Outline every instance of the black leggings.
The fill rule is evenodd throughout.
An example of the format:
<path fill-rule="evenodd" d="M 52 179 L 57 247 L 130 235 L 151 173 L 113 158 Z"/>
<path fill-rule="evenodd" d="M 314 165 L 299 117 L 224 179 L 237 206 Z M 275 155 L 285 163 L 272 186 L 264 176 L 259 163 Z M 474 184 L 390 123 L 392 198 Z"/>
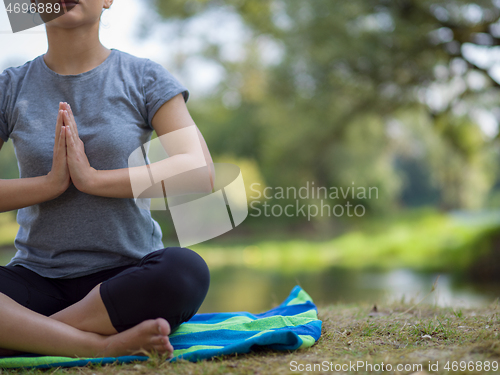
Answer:
<path fill-rule="evenodd" d="M 57 279 L 45 278 L 21 266 L 10 266 L 0 267 L 0 292 L 6 295 L 20 304 L 38 313 L 49 316 L 81 300 L 97 285 L 101 283 L 100 291 L 102 299 L 115 329 L 120 332 L 130 328 L 145 320 L 162 317 L 168 321 L 173 332 L 182 323 L 190 319 L 199 309 L 208 291 L 210 280 L 209 270 L 203 258 L 188 248 L 170 247 L 147 254 L 137 265 L 120 267 L 72 279 Z"/>

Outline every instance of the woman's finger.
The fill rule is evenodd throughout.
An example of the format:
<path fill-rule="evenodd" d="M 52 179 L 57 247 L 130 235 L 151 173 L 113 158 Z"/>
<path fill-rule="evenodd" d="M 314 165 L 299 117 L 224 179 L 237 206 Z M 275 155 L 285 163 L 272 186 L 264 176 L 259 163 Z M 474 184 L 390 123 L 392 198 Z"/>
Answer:
<path fill-rule="evenodd" d="M 67 102 L 67 109 L 71 119 L 72 123 L 74 126 L 73 130 L 77 137 L 79 137 L 78 132 L 76 121 L 70 105 Z"/>
<path fill-rule="evenodd" d="M 70 121 L 71 123 L 71 130 L 73 130 L 73 134 L 77 137 L 79 137 L 77 127 L 76 121 L 74 117 L 73 113 L 69 104 L 65 102 L 64 104 L 65 106 L 65 110 L 68 112 Z"/>
<path fill-rule="evenodd" d="M 67 137 L 67 144 L 70 148 L 71 152 L 74 152 L 75 150 L 75 144 L 74 137 L 73 133 L 74 133 L 70 127 L 66 127 Z"/>
<path fill-rule="evenodd" d="M 64 135 L 64 129 L 65 128 L 61 127 L 58 136 L 58 138 L 57 142 L 54 147 L 55 147 L 54 158 L 60 159 L 58 158 L 65 157 L 66 153 L 65 147 L 62 144 L 65 136 Z"/>
<path fill-rule="evenodd" d="M 66 155 L 66 141 L 65 126 L 61 126 L 61 128 L 59 140 L 59 147 L 60 151 L 64 153 L 65 157 Z"/>
<path fill-rule="evenodd" d="M 74 130 L 74 126 L 67 111 L 68 110 L 64 110 L 64 114 L 65 124 L 67 124 L 68 129 L 68 134 L 71 141 L 75 142 L 77 141 L 76 137 L 77 137 Z"/>
<path fill-rule="evenodd" d="M 56 122 L 55 137 L 55 145 L 58 145 L 61 131 L 61 128 L 63 124 L 63 120 L 62 115 L 61 104 L 59 109 L 57 118 Z"/>

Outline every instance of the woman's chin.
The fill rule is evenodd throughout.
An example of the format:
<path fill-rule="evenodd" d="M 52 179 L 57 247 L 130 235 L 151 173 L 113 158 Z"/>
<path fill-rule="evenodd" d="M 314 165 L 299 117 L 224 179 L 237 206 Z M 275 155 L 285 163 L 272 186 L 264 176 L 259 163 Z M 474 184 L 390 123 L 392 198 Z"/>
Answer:
<path fill-rule="evenodd" d="M 47 25 L 61 27 L 65 28 L 78 26 L 83 24 L 87 22 L 88 24 L 88 20 L 84 20 L 85 16 L 80 12 L 78 10 L 76 6 L 71 9 L 59 15 L 54 18 L 49 17 L 48 19 L 41 15 L 40 15 L 42 19 Z M 88 16 L 85 18 L 89 18 Z"/>
<path fill-rule="evenodd" d="M 74 15 L 70 13 L 65 14 L 60 16 L 46 23 L 47 27 L 54 27 L 66 29 L 72 29 L 80 27 L 89 24 L 89 22 L 84 22 L 78 15 Z"/>

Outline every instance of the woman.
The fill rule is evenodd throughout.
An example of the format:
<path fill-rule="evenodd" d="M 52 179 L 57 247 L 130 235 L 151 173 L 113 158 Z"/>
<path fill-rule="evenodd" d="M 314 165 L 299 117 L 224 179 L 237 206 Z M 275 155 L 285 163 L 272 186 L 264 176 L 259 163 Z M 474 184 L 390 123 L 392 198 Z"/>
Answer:
<path fill-rule="evenodd" d="M 0 180 L 0 211 L 18 210 L 19 231 L 15 242 L 18 252 L 8 265 L 0 268 L 0 355 L 17 351 L 51 355 L 88 357 L 128 355 L 143 350 L 170 354 L 173 350 L 167 335 L 194 315 L 205 298 L 209 283 L 208 267 L 199 255 L 186 248 L 162 248 L 161 231 L 148 210 L 140 209 L 134 200 L 131 178 L 139 169 L 128 168 L 127 160 L 133 151 L 148 141 L 154 129 L 159 137 L 195 125 L 185 105 L 189 92 L 159 64 L 102 46 L 98 36 L 101 11 L 111 6 L 113 0 L 81 0 L 69 11 L 45 24 L 49 47 L 47 53 L 19 67 L 6 69 L 0 76 L 0 147 L 11 137 L 14 143 L 21 179 Z M 207 166 L 212 161 L 202 136 L 196 128 L 197 136 L 178 139 L 168 152 L 170 158 L 150 165 L 150 171 L 170 176 L 198 167 L 200 146 Z M 203 183 L 202 191 L 210 191 L 212 182 L 211 178 Z"/>

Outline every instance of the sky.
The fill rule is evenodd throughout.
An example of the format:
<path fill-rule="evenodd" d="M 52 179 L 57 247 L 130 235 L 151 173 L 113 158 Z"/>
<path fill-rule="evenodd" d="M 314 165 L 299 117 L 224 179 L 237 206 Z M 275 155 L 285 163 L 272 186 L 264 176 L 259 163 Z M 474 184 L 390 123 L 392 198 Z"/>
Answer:
<path fill-rule="evenodd" d="M 148 58 L 161 64 L 190 89 L 191 97 L 205 94 L 214 88 L 223 76 L 223 72 L 220 67 L 201 58 L 193 58 L 181 69 L 177 69 L 173 57 L 175 53 L 188 47 L 192 50 L 201 44 L 195 41 L 204 31 L 198 27 L 192 27 L 186 34 L 183 41 L 170 39 L 176 26 L 168 23 L 161 22 L 155 13 L 147 10 L 144 3 L 139 0 L 116 0 L 109 10 L 104 11 L 101 19 L 100 38 L 101 42 L 105 47 L 118 49 L 136 56 Z M 12 33 L 7 13 L 3 1 L 0 5 L 0 72 L 9 67 L 21 65 L 46 52 L 48 48 L 44 24 L 22 32 Z M 142 30 L 141 24 L 142 19 L 153 19 L 152 26 L 142 40 L 138 36 Z M 229 25 L 234 31 L 231 35 L 238 35 L 238 25 L 228 18 L 233 25 Z M 214 19 L 199 20 L 198 24 L 214 22 Z M 223 35 L 221 29 L 218 35 Z M 227 41 L 234 44 L 234 40 Z M 228 26 L 226 21 L 226 33 Z"/>

